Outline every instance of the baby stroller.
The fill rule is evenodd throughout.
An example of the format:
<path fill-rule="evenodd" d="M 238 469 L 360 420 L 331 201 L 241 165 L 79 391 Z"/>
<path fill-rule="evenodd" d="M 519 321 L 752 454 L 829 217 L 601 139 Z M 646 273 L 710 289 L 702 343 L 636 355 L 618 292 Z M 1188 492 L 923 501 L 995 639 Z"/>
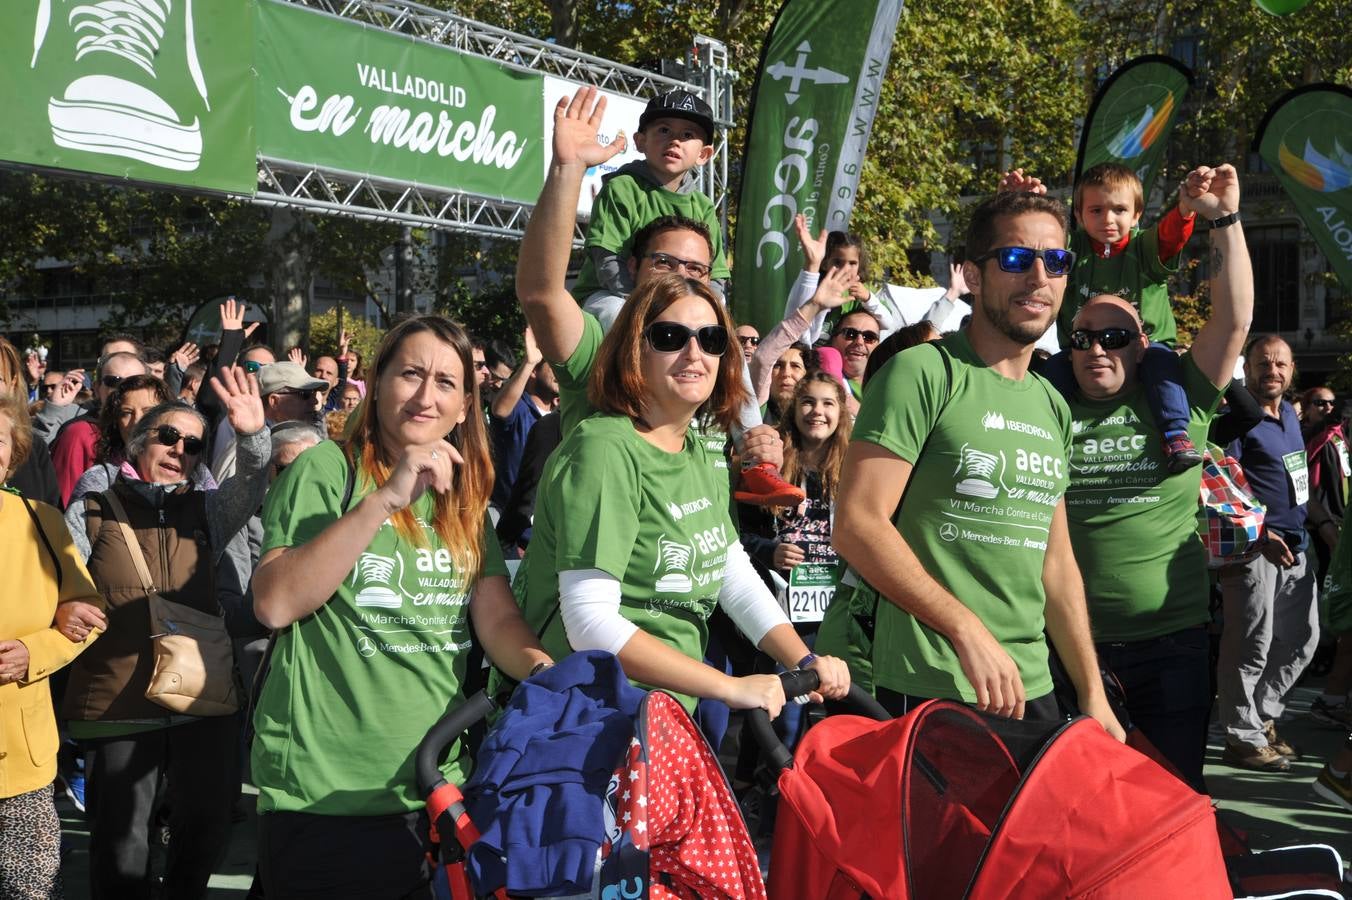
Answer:
<path fill-rule="evenodd" d="M 1090 718 L 1040 724 L 985 716 L 954 702 L 932 701 L 891 722 L 877 704 L 868 703 L 867 717 L 831 716 L 806 734 L 794 760 L 776 739 L 763 712 L 752 711 L 747 723 L 779 770 L 780 807 L 775 829 L 769 885 L 770 898 L 961 898 L 1142 897 L 1199 900 L 1231 897 L 1210 802 L 1145 757 L 1112 739 Z M 816 688 L 816 673 L 800 672 L 783 675 L 786 694 L 797 696 Z"/>
<path fill-rule="evenodd" d="M 576 653 L 519 686 L 480 748 L 473 776 L 462 790 L 444 779 L 437 761 L 463 732 L 496 710 L 496 704 L 481 692 L 440 720 L 420 743 L 416 759 L 417 784 L 427 803 L 443 896 L 464 900 L 481 896 L 561 896 L 619 900 L 643 898 L 761 898 L 765 896 L 755 853 L 736 803 L 714 755 L 681 704 L 663 691 L 643 692 L 628 685 L 615 657 L 604 652 Z M 545 880 L 536 861 L 563 860 L 572 866 L 571 892 Z"/>
<path fill-rule="evenodd" d="M 1219 842 L 1226 867 L 1230 886 L 1238 900 L 1341 900 L 1344 868 L 1341 857 L 1333 847 L 1326 844 L 1297 845 L 1257 851 L 1250 849 L 1246 834 L 1226 822 L 1224 809 L 1218 808 L 1216 818 Z M 1167 771 L 1184 780 L 1169 761 L 1132 722 L 1126 703 L 1125 690 L 1111 670 L 1101 669 L 1106 695 L 1127 735 L 1126 744 L 1153 760 Z"/>

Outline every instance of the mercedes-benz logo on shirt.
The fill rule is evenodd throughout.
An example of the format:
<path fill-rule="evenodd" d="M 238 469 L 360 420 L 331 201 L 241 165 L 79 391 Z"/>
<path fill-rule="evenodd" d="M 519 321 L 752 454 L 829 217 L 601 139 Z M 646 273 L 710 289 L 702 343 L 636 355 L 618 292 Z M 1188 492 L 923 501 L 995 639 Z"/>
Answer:
<path fill-rule="evenodd" d="M 945 542 L 953 542 L 959 535 L 957 527 L 951 523 L 943 523 L 939 529 L 939 535 Z"/>
<path fill-rule="evenodd" d="M 373 640 L 368 636 L 362 636 L 357 643 L 358 652 L 364 657 L 368 658 L 374 655 L 377 649 Z"/>

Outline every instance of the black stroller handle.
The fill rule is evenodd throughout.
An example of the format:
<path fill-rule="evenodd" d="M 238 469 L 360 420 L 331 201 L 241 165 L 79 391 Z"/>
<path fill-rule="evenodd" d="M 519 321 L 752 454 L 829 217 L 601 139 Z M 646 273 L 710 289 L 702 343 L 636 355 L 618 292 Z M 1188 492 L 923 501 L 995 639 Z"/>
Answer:
<path fill-rule="evenodd" d="M 774 732 L 768 712 L 760 708 L 747 710 L 746 726 L 762 749 L 773 772 L 779 772 L 792 766 L 792 754 Z M 879 721 L 885 721 L 892 718 L 875 698 L 856 684 L 852 683 L 847 694 L 840 702 L 857 714 Z M 784 672 L 779 674 L 787 701 L 815 691 L 820 685 L 819 675 L 815 670 L 803 669 Z"/>
<path fill-rule="evenodd" d="M 437 721 L 418 744 L 415 753 L 415 773 L 420 796 L 427 797 L 437 788 L 446 783 L 438 764 L 442 751 L 453 743 L 466 731 L 496 709 L 496 703 L 481 689 L 462 704 L 450 710 Z"/>

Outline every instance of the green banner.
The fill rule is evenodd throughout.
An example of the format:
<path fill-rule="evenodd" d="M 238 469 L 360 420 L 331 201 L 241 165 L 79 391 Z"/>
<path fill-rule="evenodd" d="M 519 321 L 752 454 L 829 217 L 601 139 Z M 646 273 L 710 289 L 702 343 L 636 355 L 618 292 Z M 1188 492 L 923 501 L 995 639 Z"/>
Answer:
<path fill-rule="evenodd" d="M 1258 128 L 1253 147 L 1273 170 L 1324 254 L 1328 257 L 1344 288 L 1352 288 L 1352 150 L 1352 90 L 1336 84 L 1316 84 L 1300 87 L 1284 95 L 1269 110 Z"/>
<path fill-rule="evenodd" d="M 1163 160 L 1169 137 L 1194 76 L 1188 68 L 1172 58 L 1158 55 L 1136 57 L 1122 65 L 1102 85 L 1091 104 L 1082 134 L 1074 177 L 1094 166 L 1106 162 L 1119 163 L 1135 171 L 1148 197 Z"/>
<path fill-rule="evenodd" d="M 257 5 L 255 63 L 257 75 L 258 152 L 263 156 L 303 162 L 385 179 L 459 190 L 497 199 L 534 202 L 543 184 L 545 142 L 543 138 L 543 78 L 405 36 L 383 32 L 277 0 L 260 0 Z"/>
<path fill-rule="evenodd" d="M 787 0 L 772 26 L 757 75 L 743 163 L 738 225 L 734 244 L 732 305 L 738 320 L 755 325 L 763 334 L 781 320 L 788 291 L 803 261 L 793 225 L 795 214 L 804 213 L 815 235 L 818 229 L 846 230 L 902 4 L 900 0 L 825 2 L 818 0 Z"/>
<path fill-rule="evenodd" d="M 194 188 L 252 194 L 256 185 L 251 59 L 252 27 L 249 5 L 245 0 L 7 0 L 0 9 L 0 91 L 6 123 L 0 134 L 0 159 L 56 169 L 65 169 Z"/>

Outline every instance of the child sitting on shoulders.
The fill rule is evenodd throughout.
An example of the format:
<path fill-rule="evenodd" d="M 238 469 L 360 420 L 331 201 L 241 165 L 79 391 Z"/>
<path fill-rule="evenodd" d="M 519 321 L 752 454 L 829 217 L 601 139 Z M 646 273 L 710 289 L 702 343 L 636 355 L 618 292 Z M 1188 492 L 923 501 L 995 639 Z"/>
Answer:
<path fill-rule="evenodd" d="M 1075 259 L 1056 326 L 1062 352 L 1046 361 L 1040 371 L 1065 396 L 1076 390 L 1068 349 L 1077 338 L 1070 329 L 1076 314 L 1087 299 L 1100 294 L 1116 294 L 1134 304 L 1152 340 L 1138 370 L 1152 414 L 1162 434 L 1168 471 L 1175 475 L 1201 463 L 1203 457 L 1188 436 L 1189 405 L 1182 381 L 1182 366 L 1173 348 L 1178 333 L 1168 294 L 1168 278 L 1178 270 L 1178 259 L 1193 230 L 1195 215 L 1184 192 L 1158 223 L 1144 230 L 1138 226 L 1145 205 L 1141 181 L 1131 169 L 1116 163 L 1102 163 L 1084 172 L 1074 187 L 1073 203 L 1076 225 L 1069 243 Z M 1041 181 L 1016 169 L 1003 176 L 999 189 L 1046 193 Z"/>

